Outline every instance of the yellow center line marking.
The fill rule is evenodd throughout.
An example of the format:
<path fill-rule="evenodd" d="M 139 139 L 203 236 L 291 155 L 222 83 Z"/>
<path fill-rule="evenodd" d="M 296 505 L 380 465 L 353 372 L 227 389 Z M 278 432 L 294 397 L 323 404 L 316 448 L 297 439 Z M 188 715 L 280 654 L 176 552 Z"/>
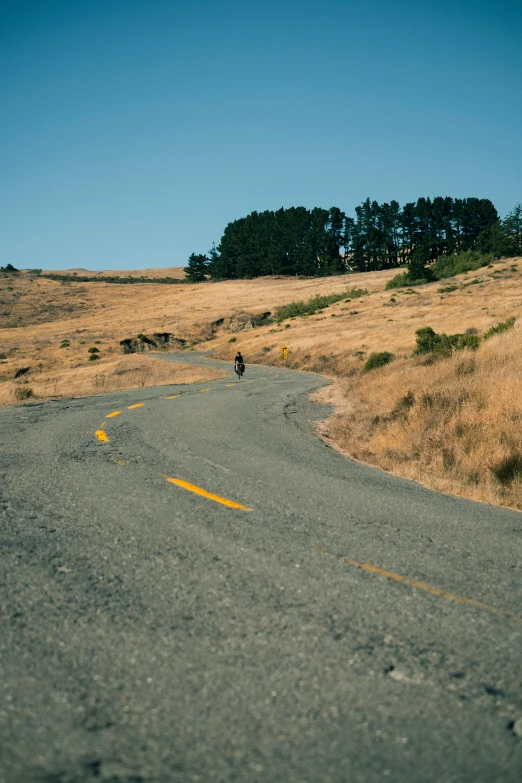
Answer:
<path fill-rule="evenodd" d="M 206 389 L 201 389 L 198 391 L 203 392 L 207 392 L 211 390 L 211 388 L 204 388 Z"/>
<path fill-rule="evenodd" d="M 110 442 L 110 441 L 107 435 L 103 429 L 97 429 L 95 433 L 99 441 L 104 442 Z"/>
<path fill-rule="evenodd" d="M 485 603 L 449 592 L 406 577 L 402 575 L 373 565 L 368 563 L 362 563 L 350 559 L 346 556 L 341 556 L 341 559 L 353 566 L 407 585 L 415 589 L 418 589 L 446 600 L 469 606 L 496 614 L 506 616 L 511 619 L 518 622 L 522 622 L 522 618 L 508 610 L 499 609 Z"/>
<path fill-rule="evenodd" d="M 167 481 L 203 497 L 231 508 L 247 511 L 252 511 L 253 509 L 217 495 L 210 493 L 203 489 L 197 486 L 183 480 L 169 477 L 165 477 Z"/>
<path fill-rule="evenodd" d="M 245 383 L 251 383 L 254 381 L 250 380 Z"/>
<path fill-rule="evenodd" d="M 112 418 L 116 416 L 121 414 L 121 411 L 114 411 L 106 415 L 106 418 Z"/>
<path fill-rule="evenodd" d="M 180 395 L 170 395 L 165 398 L 166 399 L 174 399 L 179 398 Z"/>
<path fill-rule="evenodd" d="M 127 406 L 129 410 L 135 409 L 141 407 L 142 407 L 146 404 L 144 403 L 137 403 L 129 406 Z"/>
<path fill-rule="evenodd" d="M 229 387 L 232 387 L 236 385 L 235 383 L 234 383 L 225 384 Z"/>

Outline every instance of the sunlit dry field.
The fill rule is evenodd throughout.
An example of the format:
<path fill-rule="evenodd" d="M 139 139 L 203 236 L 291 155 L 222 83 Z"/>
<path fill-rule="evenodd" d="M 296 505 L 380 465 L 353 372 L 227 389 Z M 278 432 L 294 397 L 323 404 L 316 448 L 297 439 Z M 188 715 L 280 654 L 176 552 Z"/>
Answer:
<path fill-rule="evenodd" d="M 206 366 L 196 378 L 196 368 L 172 366 L 143 353 L 123 356 L 119 341 L 142 334 L 168 333 L 185 342 L 185 350 L 210 350 L 229 360 L 240 347 L 248 363 L 277 364 L 322 373 L 333 380 L 320 396 L 336 405 L 336 414 L 320 427 L 324 436 L 347 455 L 447 492 L 522 509 L 522 485 L 516 459 L 522 462 L 522 259 L 508 259 L 469 274 L 416 288 L 384 291 L 393 271 L 317 279 L 274 278 L 193 285 L 63 283 L 21 275 L 0 279 L 0 404 L 23 401 L 24 389 L 31 389 L 31 399 L 90 394 L 121 388 L 209 380 L 216 373 Z M 462 333 L 471 328 L 479 334 L 512 315 L 518 318 L 513 330 L 484 342 L 475 353 L 467 349 L 429 364 L 425 356 L 413 356 L 416 329 L 429 325 L 437 332 Z M 354 288 L 368 289 L 368 295 L 349 301 L 342 300 L 314 315 L 258 326 L 263 316 L 292 301 Z M 391 351 L 395 357 L 389 365 L 364 374 L 363 365 L 372 352 Z M 88 348 L 98 347 L 100 359 L 90 362 Z M 153 270 L 157 276 L 180 276 L 171 270 Z M 289 347 L 288 361 L 281 360 L 281 345 Z M 452 285 L 457 290 L 441 293 L 439 289 Z M 27 372 L 15 379 L 16 372 L 28 367 Z"/>

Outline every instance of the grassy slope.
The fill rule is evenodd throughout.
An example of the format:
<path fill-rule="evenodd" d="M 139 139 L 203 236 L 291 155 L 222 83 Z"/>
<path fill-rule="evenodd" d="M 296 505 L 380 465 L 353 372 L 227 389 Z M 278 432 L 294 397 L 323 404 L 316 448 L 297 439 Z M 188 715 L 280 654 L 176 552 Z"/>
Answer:
<path fill-rule="evenodd" d="M 107 389 L 166 382 L 161 376 L 166 366 L 147 356 L 120 357 L 119 340 L 141 332 L 168 331 L 230 360 L 239 346 L 248 362 L 283 364 L 279 347 L 285 343 L 290 349 L 287 366 L 321 372 L 335 379 L 323 396 L 336 404 L 337 413 L 324 427 L 324 432 L 340 449 L 356 458 L 442 490 L 522 509 L 522 483 L 519 477 L 501 484 L 490 470 L 514 454 L 522 453 L 522 368 L 522 267 L 521 258 L 417 289 L 417 293 L 383 290 L 393 271 L 317 280 L 268 279 L 188 286 L 118 286 L 100 283 L 64 285 L 50 281 L 0 278 L 0 328 L 0 351 L 9 355 L 0 365 L 0 400 L 11 401 L 16 388 L 26 380 L 38 395 L 97 392 L 94 376 L 105 376 Z M 514 330 L 485 342 L 475 354 L 466 351 L 427 366 L 424 359 L 412 356 L 416 329 L 429 325 L 439 332 L 455 333 L 474 327 L 481 332 L 512 315 L 519 318 Z M 238 327 L 250 321 L 240 313 L 258 314 L 297 299 L 338 292 L 354 287 L 368 288 L 370 295 L 347 303 L 341 301 L 314 315 L 252 329 Z M 364 375 L 361 369 L 370 352 L 391 351 L 397 358 L 387 366 Z M 102 359 L 89 365 L 86 349 L 99 339 Z M 30 372 L 15 382 L 12 376 L 17 367 L 30 365 Z M 456 283 L 457 291 L 440 294 L 437 289 Z M 407 408 L 400 402 L 410 392 L 414 404 Z M 58 348 L 64 337 L 71 341 L 70 349 Z"/>

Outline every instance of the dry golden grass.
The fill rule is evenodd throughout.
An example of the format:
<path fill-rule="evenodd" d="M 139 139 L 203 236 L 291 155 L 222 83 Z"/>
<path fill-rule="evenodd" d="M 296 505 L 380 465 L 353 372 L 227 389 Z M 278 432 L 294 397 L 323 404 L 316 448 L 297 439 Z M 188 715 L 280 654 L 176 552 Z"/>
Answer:
<path fill-rule="evenodd" d="M 157 278 L 167 278 L 182 279 L 185 277 L 183 267 L 169 267 L 167 268 L 155 268 L 139 270 L 121 270 L 113 271 L 109 270 L 103 271 L 91 271 L 84 268 L 75 268 L 67 270 L 45 270 L 44 274 L 48 273 L 68 275 L 76 273 L 79 276 L 114 277 L 136 277 Z"/>
<path fill-rule="evenodd" d="M 329 292 L 346 288 L 346 279 L 338 278 L 319 281 L 258 280 L 199 285 L 131 284 L 87 283 L 61 282 L 21 274 L 0 276 L 0 405 L 12 403 L 18 386 L 29 386 L 38 398 L 59 395 L 95 393 L 99 389 L 91 384 L 95 375 L 108 375 L 106 390 L 139 386 L 132 373 L 119 374 L 103 367 L 121 357 L 120 340 L 142 333 L 168 332 L 195 345 L 227 328 L 216 324 L 242 311 L 260 312 L 260 302 L 269 310 L 288 301 L 296 293 L 307 298 L 318 290 Z M 176 365 L 168 365 L 168 380 L 164 362 L 139 355 L 147 361 L 147 385 L 178 382 L 179 372 Z M 221 374 L 206 367 L 193 381 L 206 380 Z M 89 362 L 88 348 L 96 346 L 100 350 L 100 361 Z M 16 371 L 25 367 L 31 368 L 25 376 L 15 379 Z M 63 340 L 69 341 L 71 347 L 60 349 Z M 373 287 L 385 284 L 376 278 Z"/>
<path fill-rule="evenodd" d="M 18 379 L 0 377 L 0 405 L 7 405 L 12 403 L 60 397 L 87 396 L 98 393 L 137 388 L 177 384 L 187 384 L 203 382 L 226 376 L 223 372 L 209 367 L 169 363 L 153 357 L 142 354 L 105 358 L 93 362 L 75 361 L 72 357 L 69 365 L 62 361 L 58 366 L 49 358 L 32 366 L 29 372 Z M 23 363 L 16 362 L 23 368 Z"/>
<path fill-rule="evenodd" d="M 413 355 L 416 329 L 430 325 L 436 332 L 459 333 L 471 328 L 482 332 L 510 316 L 522 315 L 522 271 L 516 269 L 522 259 L 511 259 L 457 278 L 417 288 L 415 293 L 383 290 L 393 271 L 321 279 L 269 278 L 198 285 L 118 285 L 102 283 L 61 283 L 23 276 L 0 280 L 0 353 L 8 356 L 0 363 L 0 400 L 11 401 L 14 387 L 29 384 L 38 396 L 97 392 L 95 376 L 108 375 L 106 390 L 176 381 L 163 378 L 162 373 L 175 369 L 143 355 L 121 357 L 119 340 L 141 333 L 169 332 L 201 350 L 213 349 L 217 355 L 230 360 L 240 347 L 248 363 L 274 364 L 320 372 L 335 381 L 323 394 L 336 404 L 337 414 L 324 426 L 325 434 L 341 449 L 356 458 L 442 490 L 522 509 L 522 491 L 519 478 L 500 484 L 491 469 L 507 458 L 522 451 L 521 355 L 522 331 L 518 322 L 514 330 L 485 342 L 475 354 L 465 350 L 429 366 Z M 367 288 L 370 295 L 348 302 L 341 301 L 316 315 L 250 329 L 250 318 L 295 300 L 344 291 L 353 287 Z M 391 350 L 397 358 L 386 367 L 364 374 L 362 368 L 370 353 Z M 102 360 L 88 364 L 87 350 L 98 339 Z M 22 366 L 32 366 L 28 374 L 15 381 L 14 372 Z M 415 402 L 409 409 L 399 402 L 411 391 Z M 281 361 L 280 345 L 290 346 L 288 362 Z M 137 363 L 135 371 L 120 373 L 127 361 Z M 452 293 L 437 292 L 451 283 L 459 287 Z M 69 349 L 58 348 L 63 338 L 71 342 Z"/>

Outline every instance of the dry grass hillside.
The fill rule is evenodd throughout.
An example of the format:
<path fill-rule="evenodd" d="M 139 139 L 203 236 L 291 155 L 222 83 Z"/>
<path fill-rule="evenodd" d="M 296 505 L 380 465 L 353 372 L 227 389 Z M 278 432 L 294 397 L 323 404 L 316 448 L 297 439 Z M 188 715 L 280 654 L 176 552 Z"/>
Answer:
<path fill-rule="evenodd" d="M 53 281 L 21 275 L 0 279 L 0 399 L 4 404 L 22 399 L 26 388 L 36 397 L 88 393 L 116 388 L 189 381 L 194 368 L 176 369 L 144 353 L 122 356 L 120 340 L 133 337 L 139 347 L 148 348 L 137 336 L 167 333 L 185 342 L 185 349 L 210 350 L 230 360 L 239 346 L 248 362 L 278 364 L 320 372 L 334 381 L 321 395 L 336 405 L 336 415 L 323 425 L 323 433 L 334 445 L 353 457 L 441 490 L 522 509 L 522 259 L 511 259 L 456 278 L 415 288 L 386 291 L 384 286 L 394 271 L 320 279 L 273 278 L 192 285 L 81 283 Z M 472 332 L 478 336 L 512 316 L 518 317 L 513 329 L 481 343 L 477 350 L 455 350 L 449 358 L 414 354 L 416 329 L 429 326 L 441 334 Z M 355 289 L 367 289 L 368 294 L 348 301 L 348 296 L 316 313 L 274 323 L 265 315 L 292 301 Z M 395 355 L 389 364 L 365 373 L 364 366 L 371 354 L 385 351 Z M 289 348 L 288 360 L 283 363 L 280 348 L 285 343 Z M 90 362 L 88 349 L 97 347 L 99 359 Z M 211 378 L 212 370 L 202 367 L 200 380 Z M 164 374 L 188 372 L 174 380 Z"/>

